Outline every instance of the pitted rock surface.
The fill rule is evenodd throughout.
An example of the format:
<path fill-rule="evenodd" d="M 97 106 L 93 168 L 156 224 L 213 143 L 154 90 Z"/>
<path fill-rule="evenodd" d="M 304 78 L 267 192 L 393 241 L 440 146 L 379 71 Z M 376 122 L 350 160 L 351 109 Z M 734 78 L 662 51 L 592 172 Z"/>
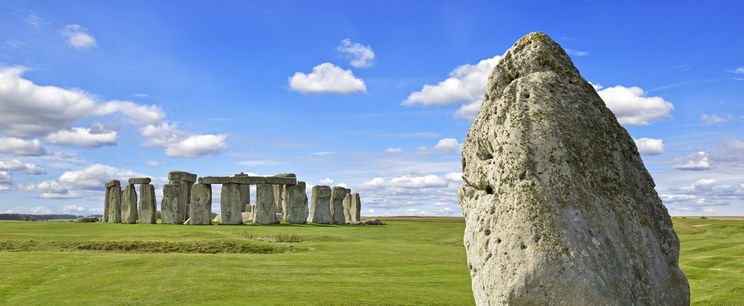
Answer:
<path fill-rule="evenodd" d="M 256 202 L 253 217 L 255 223 L 262 224 L 274 224 L 278 223 L 276 208 L 274 197 L 274 189 L 272 185 L 268 184 L 258 184 L 256 187 Z"/>
<path fill-rule="evenodd" d="M 679 243 L 668 214 L 654 188 L 654 182 L 644 166 L 633 140 L 587 81 L 583 79 L 563 49 L 545 34 L 531 33 L 518 41 L 504 55 L 491 74 L 482 106 L 465 139 L 462 150 L 463 179 L 465 183 L 458 194 L 467 225 L 464 237 L 476 305 L 689 305 L 689 287 L 685 276 L 678 266 Z"/>
<path fill-rule="evenodd" d="M 331 201 L 330 205 L 331 223 L 334 224 L 346 224 L 345 212 L 343 202 L 349 190 L 343 187 L 339 186 L 334 186 L 331 191 Z"/>
<path fill-rule="evenodd" d="M 212 197 L 212 192 L 211 185 L 207 184 L 194 184 L 191 189 L 190 202 L 190 213 L 189 224 L 194 225 L 210 225 L 212 221 L 211 219 Z"/>
<path fill-rule="evenodd" d="M 283 202 L 283 211 L 284 221 L 286 221 L 295 224 L 299 224 L 306 223 L 307 219 L 307 210 L 308 212 L 307 204 L 308 204 L 306 192 L 306 183 L 301 181 L 294 185 L 286 185 L 286 198 Z"/>
<path fill-rule="evenodd" d="M 330 210 L 331 200 L 331 188 L 328 186 L 317 185 L 312 187 L 309 215 L 311 222 L 319 224 L 331 224 L 331 214 Z"/>
<path fill-rule="evenodd" d="M 222 187 L 220 196 L 221 220 L 221 224 L 230 225 L 242 224 L 243 221 L 241 213 L 242 212 L 239 185 L 237 184 L 222 184 Z"/>
<path fill-rule="evenodd" d="M 125 189 L 122 193 L 122 209 L 121 213 L 122 223 L 135 224 L 138 218 L 137 197 L 136 189 L 134 184 L 128 184 Z"/>
<path fill-rule="evenodd" d="M 139 219 L 141 224 L 153 224 L 157 223 L 156 204 L 156 199 L 154 186 L 151 184 L 141 184 L 140 187 L 140 194 L 138 210 Z"/>
<path fill-rule="evenodd" d="M 179 199 L 180 193 L 180 186 L 173 184 L 164 184 L 163 187 L 163 197 L 161 201 L 161 222 L 164 224 L 182 224 L 183 222 L 180 211 L 180 203 Z"/>

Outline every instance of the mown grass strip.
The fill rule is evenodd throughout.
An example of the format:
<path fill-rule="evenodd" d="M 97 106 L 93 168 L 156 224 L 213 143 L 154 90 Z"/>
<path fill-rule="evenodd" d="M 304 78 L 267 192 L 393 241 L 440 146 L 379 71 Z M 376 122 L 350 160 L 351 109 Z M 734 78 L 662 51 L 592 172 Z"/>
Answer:
<path fill-rule="evenodd" d="M 52 241 L 26 240 L 6 240 L 0 242 L 0 251 L 11 252 L 36 251 L 88 251 L 134 253 L 189 253 L 212 254 L 228 254 L 232 253 L 245 254 L 265 254 L 280 253 L 296 249 L 291 247 L 246 241 L 214 240 L 186 241 L 181 242 L 161 241 L 62 241 L 58 240 Z"/>

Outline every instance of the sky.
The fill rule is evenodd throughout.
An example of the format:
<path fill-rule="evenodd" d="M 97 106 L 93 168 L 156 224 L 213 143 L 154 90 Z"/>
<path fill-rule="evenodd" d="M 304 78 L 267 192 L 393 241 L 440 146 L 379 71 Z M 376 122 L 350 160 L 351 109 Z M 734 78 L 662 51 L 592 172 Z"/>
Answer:
<path fill-rule="evenodd" d="M 487 77 L 505 51 L 523 35 L 540 30 L 560 44 L 635 140 L 645 164 L 655 181 L 657 191 L 671 215 L 744 215 L 744 3 L 732 1 L 358 1 L 1 1 L 0 6 L 0 213 L 42 213 L 101 214 L 105 181 L 142 176 L 153 177 L 159 205 L 168 171 L 181 170 L 204 176 L 225 176 L 242 172 L 263 175 L 292 172 L 309 185 L 343 185 L 361 194 L 363 216 L 412 215 L 461 216 L 456 192 L 461 182 L 460 147 L 483 98 Z M 213 211 L 219 211 L 219 188 L 214 187 Z"/>

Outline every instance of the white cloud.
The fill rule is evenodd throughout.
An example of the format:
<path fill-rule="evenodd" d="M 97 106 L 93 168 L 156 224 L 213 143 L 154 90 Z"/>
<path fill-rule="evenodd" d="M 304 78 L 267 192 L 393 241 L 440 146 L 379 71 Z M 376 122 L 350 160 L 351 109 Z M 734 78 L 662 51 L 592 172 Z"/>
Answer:
<path fill-rule="evenodd" d="M 320 179 L 322 180 L 318 181 L 318 185 L 328 185 L 333 184 L 334 180 L 333 180 L 329 178 L 324 178 L 326 179 Z"/>
<path fill-rule="evenodd" d="M 477 115 L 479 111 L 483 101 L 475 101 L 470 103 L 461 105 L 459 109 L 455 113 L 455 117 L 459 119 L 474 120 Z"/>
<path fill-rule="evenodd" d="M 65 199 L 82 197 L 84 192 L 100 192 L 104 191 L 105 184 L 109 181 L 115 179 L 125 182 L 130 178 L 135 177 L 141 177 L 146 175 L 129 170 L 121 169 L 101 164 L 95 164 L 79 170 L 65 172 L 55 180 L 44 181 L 32 187 L 28 186 L 21 189 L 28 191 L 35 191 L 40 193 L 40 197 L 52 199 Z"/>
<path fill-rule="evenodd" d="M 135 103 L 127 101 L 121 101 L 113 100 L 115 101 L 110 101 L 96 107 L 95 114 L 100 116 L 115 113 L 122 113 L 127 116 L 131 122 L 139 124 L 158 124 L 165 116 L 165 114 L 159 106 L 151 105 L 139 105 Z"/>
<path fill-rule="evenodd" d="M 647 138 L 641 138 L 637 139 L 634 139 L 639 152 L 642 155 L 656 155 L 664 153 L 664 145 L 663 140 L 659 139 Z"/>
<path fill-rule="evenodd" d="M 673 104 L 660 97 L 647 97 L 645 91 L 638 87 L 630 87 L 616 86 L 598 90 L 597 92 L 607 105 L 617 117 L 618 121 L 622 125 L 647 125 L 659 119 L 667 116 L 674 108 Z"/>
<path fill-rule="evenodd" d="M 77 127 L 70 130 L 62 130 L 51 134 L 44 139 L 49 143 L 60 145 L 78 146 L 92 148 L 104 146 L 111 146 L 117 143 L 117 131 L 103 131 L 99 128 L 87 128 Z"/>
<path fill-rule="evenodd" d="M 420 91 L 411 93 L 402 105 L 409 106 L 416 105 L 431 106 L 435 105 L 442 106 L 446 106 L 464 102 L 471 103 L 481 101 L 485 93 L 486 89 L 488 76 L 500 59 L 500 55 L 495 57 L 482 60 L 477 64 L 473 65 L 467 64 L 458 67 L 449 73 L 450 77 L 434 85 L 425 84 Z"/>
<path fill-rule="evenodd" d="M 41 136 L 68 127 L 73 123 L 89 115 L 96 103 L 91 95 L 79 89 L 65 89 L 53 86 L 40 86 L 20 76 L 26 71 L 24 67 L 11 67 L 9 68 L 0 68 L 0 120 L 0 132 L 12 136 L 28 137 L 33 136 Z"/>
<path fill-rule="evenodd" d="M 149 167 L 158 167 L 162 165 L 163 165 L 167 164 L 165 163 L 154 161 L 148 161 L 147 164 Z"/>
<path fill-rule="evenodd" d="M 207 155 L 214 155 L 228 148 L 225 142 L 227 135 L 214 135 L 208 134 L 206 135 L 198 135 L 190 136 L 178 142 L 170 144 L 165 147 L 166 156 L 188 158 L 198 158 Z"/>
<path fill-rule="evenodd" d="M 88 209 L 84 207 L 77 205 L 65 205 L 62 209 L 63 212 L 68 213 L 77 213 L 84 212 L 88 211 Z"/>
<path fill-rule="evenodd" d="M 289 78 L 289 84 L 291 89 L 305 94 L 324 94 L 328 93 L 341 94 L 349 94 L 359 92 L 366 92 L 366 86 L 363 80 L 356 77 L 351 70 L 345 70 L 330 63 L 325 62 L 314 67 L 312 73 L 307 74 L 300 72 L 296 72 L 293 76 Z"/>
<path fill-rule="evenodd" d="M 43 147 L 41 143 L 38 139 L 28 140 L 12 137 L 0 137 L 0 153 L 5 153 L 22 156 L 36 156 L 49 154 L 49 151 Z"/>
<path fill-rule="evenodd" d="M 399 153 L 403 151 L 401 148 L 389 148 L 385 150 L 385 153 Z"/>
<path fill-rule="evenodd" d="M 734 201 L 744 200 L 744 183 L 726 184 L 721 184 L 718 180 L 710 178 L 700 179 L 689 185 L 671 189 L 671 193 L 659 195 L 665 204 L 672 205 L 672 208 L 688 211 L 700 210 L 710 206 L 722 206 L 729 205 Z"/>
<path fill-rule="evenodd" d="M 731 115 L 723 117 L 714 114 L 710 115 L 706 114 L 702 114 L 701 117 L 701 121 L 705 124 L 714 124 L 725 123 L 730 121 L 734 119 Z"/>
<path fill-rule="evenodd" d="M 375 56 L 374 52 L 370 46 L 365 46 L 361 44 L 352 42 L 350 39 L 343 39 L 340 43 L 336 50 L 345 54 L 346 57 L 350 59 L 350 64 L 355 67 L 359 68 L 370 67 L 375 63 L 373 63 Z"/>
<path fill-rule="evenodd" d="M 454 215 L 459 213 L 457 196 L 457 190 L 462 184 L 461 173 L 453 172 L 440 175 L 433 174 L 423 175 L 408 175 L 385 178 L 379 177 L 368 180 L 356 185 L 356 190 L 362 194 L 364 206 L 369 209 L 386 208 L 384 214 L 412 214 L 405 209 L 420 209 L 428 205 L 432 205 L 437 208 L 433 213 L 439 215 Z M 442 209 L 447 206 L 451 207 L 451 211 Z"/>
<path fill-rule="evenodd" d="M 585 51 L 578 50 L 572 49 L 565 49 L 565 51 L 569 54 L 573 56 L 586 56 L 590 54 L 589 52 Z"/>
<path fill-rule="evenodd" d="M 736 68 L 728 72 L 740 74 L 744 74 L 744 67 L 740 67 Z"/>
<path fill-rule="evenodd" d="M 238 162 L 239 165 L 248 166 L 257 166 L 274 165 L 285 164 L 285 162 L 270 160 L 253 160 L 249 161 L 242 161 Z"/>
<path fill-rule="evenodd" d="M 35 164 L 31 163 L 24 163 L 18 160 L 11 160 L 7 161 L 0 161 L 0 170 L 15 171 L 23 171 L 24 173 L 33 175 L 46 174 L 45 170 L 41 168 Z"/>
<path fill-rule="evenodd" d="M 74 47 L 79 49 L 82 48 L 96 47 L 96 41 L 94 37 L 88 33 L 87 29 L 84 28 L 77 24 L 71 24 L 66 26 L 61 30 L 61 34 L 67 39 L 69 44 Z"/>
<path fill-rule="evenodd" d="M 12 177 L 10 173 L 6 171 L 0 171 L 0 184 L 10 184 L 12 181 Z"/>
<path fill-rule="evenodd" d="M 456 151 L 460 149 L 460 145 L 456 139 L 452 138 L 444 138 L 439 141 L 433 148 L 435 150 L 441 153 L 451 153 Z"/>
<path fill-rule="evenodd" d="M 674 168 L 681 170 L 699 171 L 713 169 L 709 161 L 708 153 L 703 151 L 699 151 L 677 160 L 674 166 Z"/>

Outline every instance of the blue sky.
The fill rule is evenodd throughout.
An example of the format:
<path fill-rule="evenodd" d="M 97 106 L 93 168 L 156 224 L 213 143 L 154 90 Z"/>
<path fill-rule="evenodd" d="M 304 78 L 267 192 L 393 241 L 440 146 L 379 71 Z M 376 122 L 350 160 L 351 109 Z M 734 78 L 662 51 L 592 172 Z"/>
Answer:
<path fill-rule="evenodd" d="M 636 140 L 659 193 L 672 215 L 744 215 L 744 8 L 737 1 L 686 2 L 535 1 L 483 2 L 455 1 L 273 1 L 257 2 L 235 1 L 1 1 L 0 6 L 0 212 L 89 214 L 102 211 L 103 185 L 109 179 L 143 175 L 154 177 L 159 201 L 167 171 L 182 170 L 207 175 L 295 173 L 309 184 L 343 184 L 362 194 L 363 215 L 460 215 L 456 192 L 461 183 L 459 147 L 482 98 L 487 75 L 505 51 L 522 36 L 532 31 L 544 31 L 567 50 L 577 67 Z M 220 194 L 215 190 L 215 211 Z"/>

